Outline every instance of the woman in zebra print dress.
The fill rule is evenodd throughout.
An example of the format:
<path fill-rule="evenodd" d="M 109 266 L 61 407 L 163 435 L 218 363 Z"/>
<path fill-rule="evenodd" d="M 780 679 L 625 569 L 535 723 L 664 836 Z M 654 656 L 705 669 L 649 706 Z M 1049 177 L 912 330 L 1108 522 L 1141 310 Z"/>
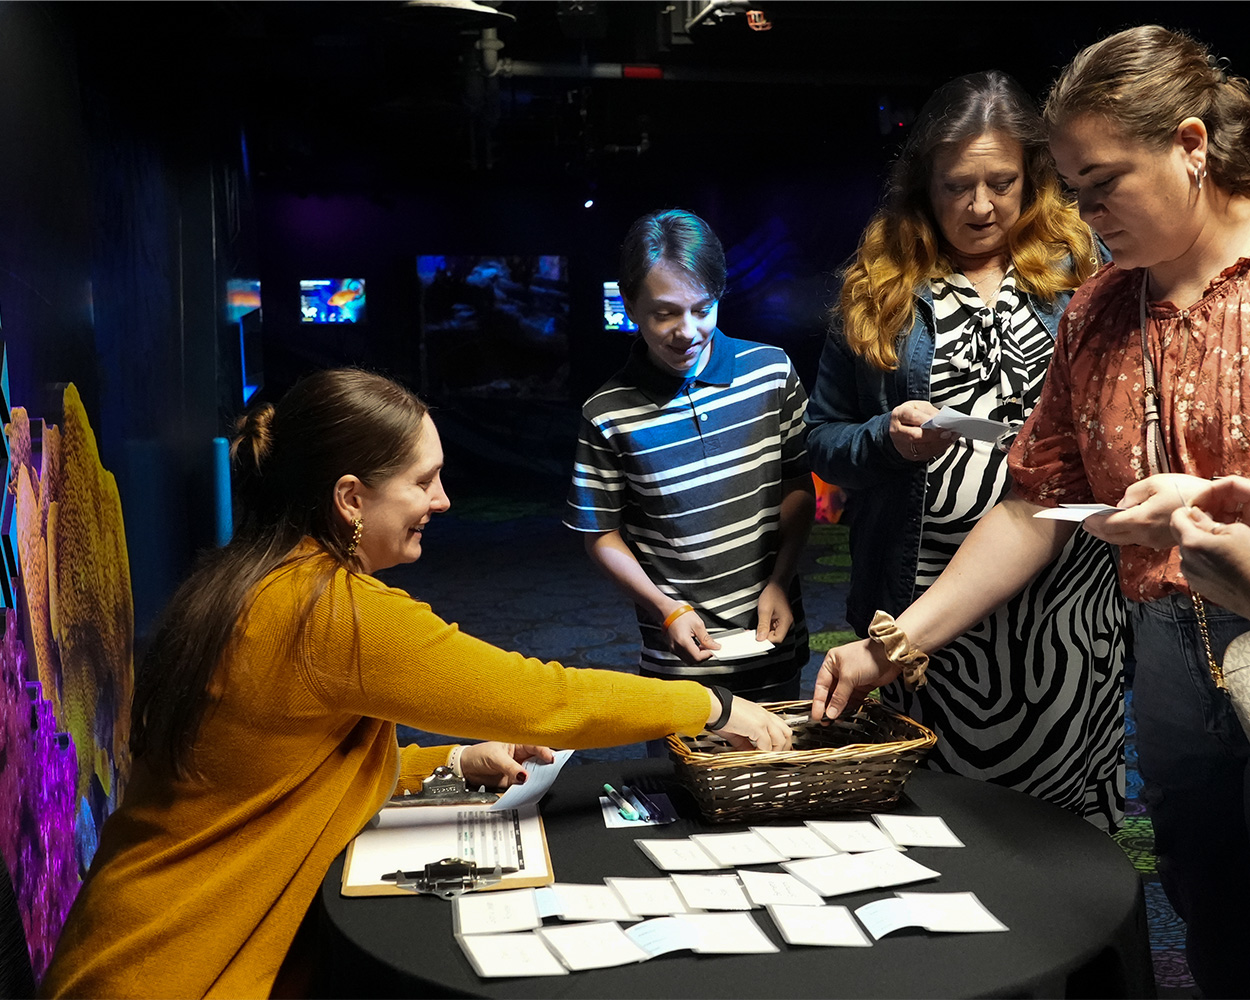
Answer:
<path fill-rule="evenodd" d="M 961 78 L 941 88 L 924 108 L 892 173 L 885 204 L 870 224 L 845 279 L 809 408 L 809 453 L 818 475 L 847 489 L 853 573 L 846 617 L 862 636 L 876 609 L 897 615 L 936 579 L 977 520 L 1009 492 L 1005 445 L 1036 404 L 1052 349 L 1058 317 L 1076 285 L 1097 267 L 1090 235 L 1061 196 L 1034 106 L 1010 78 L 994 71 Z M 1122 820 L 1124 795 L 1122 670 L 1125 616 L 1114 587 L 1115 567 L 1109 546 L 1081 533 L 1024 592 L 931 656 L 927 685 L 909 691 L 899 681 L 882 689 L 883 700 L 935 729 L 940 739 L 929 759 L 932 766 L 1014 787 L 1054 802 L 1110 829 Z M 979 441 L 920 426 L 944 406 L 1005 425 L 1002 442 Z"/>

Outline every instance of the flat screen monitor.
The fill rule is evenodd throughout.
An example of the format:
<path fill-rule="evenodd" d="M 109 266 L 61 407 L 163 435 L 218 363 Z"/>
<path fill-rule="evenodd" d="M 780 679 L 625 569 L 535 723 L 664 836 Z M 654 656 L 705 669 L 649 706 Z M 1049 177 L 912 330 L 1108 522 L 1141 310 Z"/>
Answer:
<path fill-rule="evenodd" d="M 421 255 L 416 262 L 421 294 L 421 324 L 422 388 L 434 395 L 547 399 L 568 399 L 568 335 L 569 300 L 568 263 L 564 256 L 535 254 L 485 255 Z"/>
<path fill-rule="evenodd" d="M 630 332 L 637 331 L 638 327 L 629 317 L 625 310 L 624 301 L 617 281 L 603 281 L 603 297 L 604 331 L 621 331 Z"/>
<path fill-rule="evenodd" d="M 361 278 L 342 278 L 338 279 L 304 279 L 300 280 L 301 321 L 307 323 L 337 323 L 346 322 L 357 323 L 364 322 L 366 318 L 365 280 Z"/>
<path fill-rule="evenodd" d="M 261 282 L 257 279 L 232 278 L 227 280 L 227 309 L 228 323 L 238 323 L 247 313 L 261 309 Z"/>
<path fill-rule="evenodd" d="M 247 404 L 263 383 L 261 328 L 261 282 L 257 279 L 232 278 L 227 280 L 227 319 L 230 326 L 235 328 L 238 340 L 238 369 L 240 380 L 235 387 L 241 394 L 243 405 Z"/>

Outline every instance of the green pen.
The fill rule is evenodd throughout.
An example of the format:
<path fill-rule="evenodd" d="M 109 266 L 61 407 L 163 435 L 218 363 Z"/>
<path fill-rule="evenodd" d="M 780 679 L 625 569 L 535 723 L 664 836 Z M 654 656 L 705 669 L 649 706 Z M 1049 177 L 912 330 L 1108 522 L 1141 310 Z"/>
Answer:
<path fill-rule="evenodd" d="M 615 788 L 606 782 L 602 787 L 608 795 L 612 802 L 616 805 L 621 816 L 627 820 L 634 821 L 638 820 L 640 817 L 638 813 L 633 807 Z"/>

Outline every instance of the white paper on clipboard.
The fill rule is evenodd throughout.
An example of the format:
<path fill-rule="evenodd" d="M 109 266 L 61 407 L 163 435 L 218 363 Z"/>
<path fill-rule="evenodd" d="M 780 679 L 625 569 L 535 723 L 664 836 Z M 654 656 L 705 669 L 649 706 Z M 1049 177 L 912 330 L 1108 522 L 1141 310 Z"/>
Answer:
<path fill-rule="evenodd" d="M 403 807 L 388 809 L 382 825 L 364 830 L 349 845 L 341 887 L 342 896 L 409 895 L 383 876 L 399 871 L 422 871 L 425 865 L 451 857 L 475 861 L 480 868 L 517 868 L 492 887 L 502 889 L 551 884 L 554 880 L 546 838 L 536 803 L 513 809 L 449 806 Z"/>

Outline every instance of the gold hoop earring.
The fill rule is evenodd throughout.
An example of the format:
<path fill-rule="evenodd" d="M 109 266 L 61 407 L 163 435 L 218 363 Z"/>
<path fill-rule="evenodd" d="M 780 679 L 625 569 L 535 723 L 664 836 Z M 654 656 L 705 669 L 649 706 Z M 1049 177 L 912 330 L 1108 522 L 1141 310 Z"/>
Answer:
<path fill-rule="evenodd" d="M 353 536 L 347 548 L 347 557 L 354 557 L 363 533 L 363 518 L 356 518 L 353 523 Z"/>

